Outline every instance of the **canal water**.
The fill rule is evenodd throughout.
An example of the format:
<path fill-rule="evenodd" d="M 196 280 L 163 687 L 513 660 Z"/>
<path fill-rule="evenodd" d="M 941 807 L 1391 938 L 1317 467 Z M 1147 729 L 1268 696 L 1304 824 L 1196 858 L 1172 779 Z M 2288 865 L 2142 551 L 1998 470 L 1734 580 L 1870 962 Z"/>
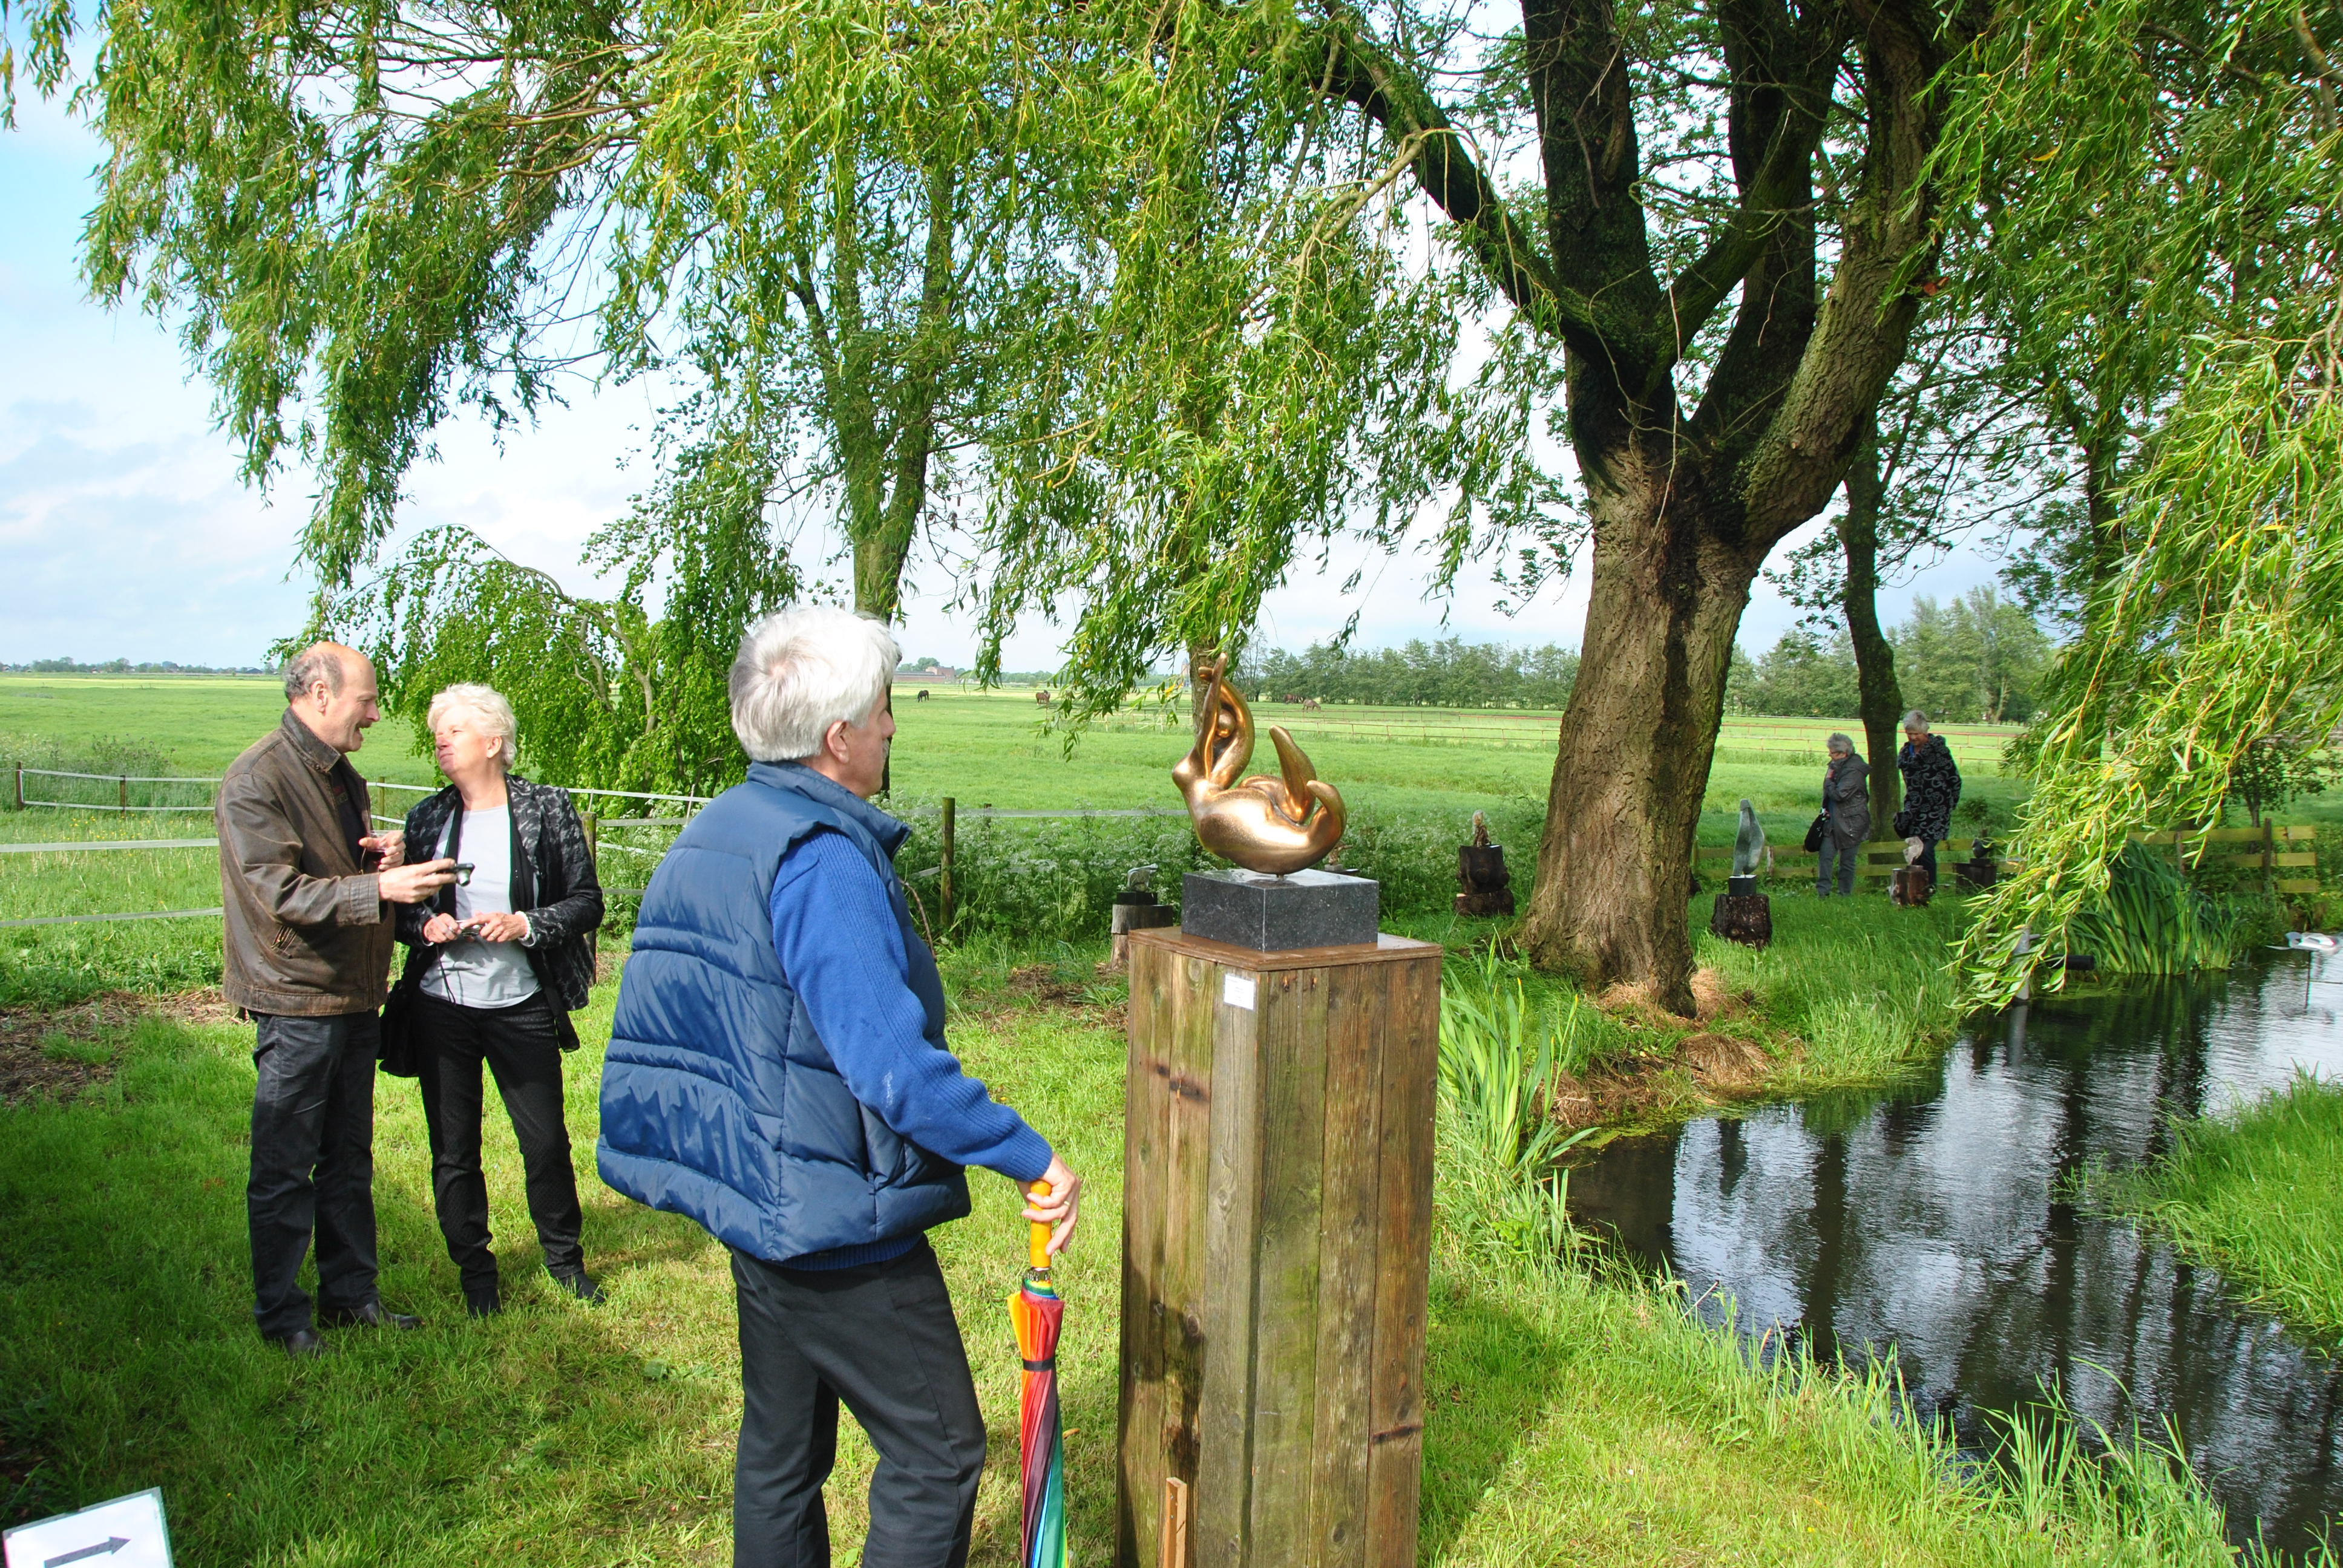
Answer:
<path fill-rule="evenodd" d="M 2133 1166 L 2168 1148 L 2170 1116 L 2213 1113 L 2284 1085 L 2298 1067 L 2343 1080 L 2343 961 L 2278 953 L 2218 977 L 2136 982 L 2016 1008 L 1967 1031 L 1925 1082 L 1885 1096 L 1834 1097 L 1693 1121 L 1666 1134 L 1614 1141 L 1570 1174 L 1569 1204 L 1581 1222 L 1612 1229 L 1631 1255 L 1673 1269 L 1711 1322 L 1731 1312 L 1746 1333 L 1779 1326 L 1825 1359 L 1895 1353 L 1916 1406 L 1949 1417 L 1965 1446 L 1991 1442 L 1982 1414 L 2037 1404 L 2046 1381 L 2080 1414 L 2117 1434 L 2172 1421 L 2197 1470 L 2226 1509 L 2233 1540 L 2303 1552 L 2332 1522 L 2343 1537 L 2343 1365 L 2229 1296 L 2217 1273 L 2190 1265 L 2127 1225 L 2077 1211 L 2064 1184 L 2091 1163 Z"/>

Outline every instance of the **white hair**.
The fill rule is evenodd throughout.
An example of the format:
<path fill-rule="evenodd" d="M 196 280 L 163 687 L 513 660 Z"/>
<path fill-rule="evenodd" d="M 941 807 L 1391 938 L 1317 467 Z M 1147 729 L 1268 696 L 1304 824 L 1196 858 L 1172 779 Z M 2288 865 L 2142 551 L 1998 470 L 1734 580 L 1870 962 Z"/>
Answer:
<path fill-rule="evenodd" d="M 1835 732 L 1826 739 L 1826 750 L 1843 750 L 1852 753 L 1855 749 L 1851 738 L 1844 732 Z"/>
<path fill-rule="evenodd" d="M 1923 733 L 1929 733 L 1930 722 L 1928 717 L 1925 712 L 1916 708 L 1907 711 L 1903 719 L 1903 728 Z"/>
<path fill-rule="evenodd" d="M 731 668 L 729 683 L 732 728 L 751 760 L 763 762 L 800 760 L 819 753 L 830 724 L 842 720 L 858 726 L 867 721 L 884 699 L 901 658 L 900 647 L 883 622 L 833 605 L 801 605 L 769 615 L 748 628 Z"/>
<path fill-rule="evenodd" d="M 479 719 L 481 731 L 499 739 L 498 759 L 501 766 L 509 772 L 517 759 L 517 721 L 514 711 L 506 699 L 489 686 L 475 683 L 458 683 L 442 689 L 433 699 L 427 710 L 427 729 L 436 733 L 445 715 L 453 710 L 463 710 Z"/>

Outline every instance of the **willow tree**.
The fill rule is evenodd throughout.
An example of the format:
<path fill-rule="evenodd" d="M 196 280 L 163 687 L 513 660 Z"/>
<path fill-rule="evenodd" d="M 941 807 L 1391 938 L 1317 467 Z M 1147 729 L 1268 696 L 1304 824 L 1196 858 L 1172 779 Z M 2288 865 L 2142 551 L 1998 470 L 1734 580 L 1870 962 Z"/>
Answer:
<path fill-rule="evenodd" d="M 2077 912 L 2101 892 L 2130 829 L 2213 817 L 2250 748 L 2278 729 L 2300 724 L 2324 734 L 2343 714 L 2343 10 L 2282 0 L 2251 0 L 2217 14 L 2155 0 L 2043 0 L 1993 40 L 1942 160 L 1946 177 L 1995 205 L 2006 288 L 2046 341 L 2070 318 L 2079 333 L 2124 301 L 2172 343 L 2177 390 L 2158 407 L 2135 470 L 2108 495 L 2107 558 L 2025 750 L 2035 781 L 2019 830 L 2024 865 L 1996 890 L 1963 950 L 1982 996 L 2004 995 L 2026 977 L 2026 936 L 2051 946 Z M 2135 397 L 2168 372 L 2153 354 L 2119 393 Z"/>
<path fill-rule="evenodd" d="M 573 723 L 609 707 L 615 729 L 588 750 L 689 766 L 690 745 L 636 747 L 676 711 L 653 688 L 710 678 L 746 619 L 795 583 L 789 508 L 834 507 L 859 608 L 892 617 L 913 541 L 965 460 L 1024 397 L 1038 339 L 1081 287 L 1083 179 L 1057 156 L 1040 102 L 1066 98 L 1079 55 L 1049 5 L 750 4 L 167 0 L 103 9 L 75 100 L 108 148 L 85 241 L 94 292 L 176 318 L 256 482 L 297 464 L 317 484 L 300 559 L 345 613 L 385 601 L 349 594 L 379 567 L 407 585 L 386 649 L 436 675 L 488 649 L 437 607 L 531 620 L 567 604 L 569 631 L 546 648 L 597 700 L 539 716 Z M 601 603 L 502 567 L 482 543 L 436 534 L 390 563 L 403 482 L 449 414 L 469 406 L 500 432 L 530 419 L 578 373 L 612 381 L 660 373 L 682 387 L 639 510 L 598 534 L 589 555 L 626 586 Z M 72 80 L 72 0 L 23 7 L 33 80 L 52 91 Z M 618 631 L 670 603 L 693 614 L 655 621 L 669 649 L 658 669 L 636 668 L 651 645 Z"/>
<path fill-rule="evenodd" d="M 1161 356 L 1126 369 L 1130 405 L 1178 409 L 1183 395 L 1220 396 L 1231 365 L 1259 364 L 1294 317 L 1347 315 L 1352 334 L 1311 336 L 1338 367 L 1416 360 L 1415 381 L 1329 402 L 1353 440 L 1328 467 L 1384 538 L 1405 527 L 1412 500 L 1446 496 L 1434 570 L 1477 550 L 1501 552 L 1523 588 L 1590 533 L 1593 578 L 1580 675 L 1563 721 L 1524 945 L 1543 966 L 1644 984 L 1670 1007 L 1690 1009 L 1685 888 L 1736 625 L 1767 553 L 1834 495 L 1906 342 L 1936 246 L 1936 200 L 1926 173 L 1941 131 L 1945 77 L 1991 7 L 1875 0 L 1721 0 L 1714 5 L 1533 0 L 1503 37 L 1476 38 L 1456 14 L 1404 5 L 1313 9 L 1190 2 L 1130 6 L 1123 92 L 1144 190 L 1117 254 L 1200 263 L 1248 313 L 1236 318 L 1161 312 Z M 1212 531 L 1101 544 L 1089 586 L 1102 598 L 1084 625 L 1171 630 L 1123 587 L 1189 580 L 1170 546 L 1181 537 L 1217 540 L 1208 581 L 1238 582 L 1292 551 L 1272 525 L 1320 498 L 1285 487 L 1265 507 L 1234 481 Z M 1422 310 L 1490 309 L 1480 365 L 1435 361 Z M 1173 470 L 1196 473 L 1216 440 L 1257 446 L 1253 426 L 1182 425 Z M 1565 492 L 1524 456 L 1540 427 L 1551 427 L 1574 458 L 1577 486 Z M 1395 275 L 1440 280 L 1380 317 L 1345 289 Z M 1236 213 L 1294 191 L 1291 221 L 1212 221 L 1211 199 Z M 1276 422 L 1297 442 L 1316 427 L 1305 407 Z"/>

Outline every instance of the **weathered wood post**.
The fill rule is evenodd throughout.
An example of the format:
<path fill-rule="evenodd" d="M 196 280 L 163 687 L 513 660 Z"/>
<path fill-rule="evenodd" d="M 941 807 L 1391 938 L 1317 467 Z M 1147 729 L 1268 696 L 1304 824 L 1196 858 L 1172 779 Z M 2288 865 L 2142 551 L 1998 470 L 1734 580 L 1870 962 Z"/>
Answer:
<path fill-rule="evenodd" d="M 956 807 L 955 798 L 943 797 L 940 803 L 940 849 L 939 894 L 939 920 L 937 931 L 940 940 L 949 935 L 953 917 Z"/>
<path fill-rule="evenodd" d="M 1373 884 L 1307 870 L 1288 878 L 1188 877 L 1182 929 L 1131 930 L 1117 1568 L 1413 1568 L 1416 1556 L 1441 949 L 1376 932 Z M 1335 945 L 1272 947 L 1282 919 L 1272 907 L 1256 921 L 1260 947 L 1200 936 L 1218 890 L 1257 888 L 1270 906 L 1311 879 L 1366 888 L 1364 931 Z"/>

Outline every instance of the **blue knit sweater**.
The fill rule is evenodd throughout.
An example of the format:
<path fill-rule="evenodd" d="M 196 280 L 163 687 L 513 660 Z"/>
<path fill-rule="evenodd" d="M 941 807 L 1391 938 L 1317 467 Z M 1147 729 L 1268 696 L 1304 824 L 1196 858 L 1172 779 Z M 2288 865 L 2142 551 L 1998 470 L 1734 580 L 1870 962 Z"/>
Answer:
<path fill-rule="evenodd" d="M 769 902 L 775 955 L 850 1092 L 895 1133 L 956 1164 L 984 1167 L 1026 1185 L 1045 1174 L 1053 1155 L 1051 1147 L 1015 1111 L 992 1100 L 981 1082 L 963 1073 L 956 1058 L 926 1039 L 926 1011 L 909 986 L 909 957 L 885 888 L 867 859 L 840 834 L 824 830 L 803 839 L 784 856 L 775 878 Z M 795 1267 L 833 1268 L 882 1261 L 902 1254 L 918 1242 L 915 1235 L 792 1261 Z"/>

